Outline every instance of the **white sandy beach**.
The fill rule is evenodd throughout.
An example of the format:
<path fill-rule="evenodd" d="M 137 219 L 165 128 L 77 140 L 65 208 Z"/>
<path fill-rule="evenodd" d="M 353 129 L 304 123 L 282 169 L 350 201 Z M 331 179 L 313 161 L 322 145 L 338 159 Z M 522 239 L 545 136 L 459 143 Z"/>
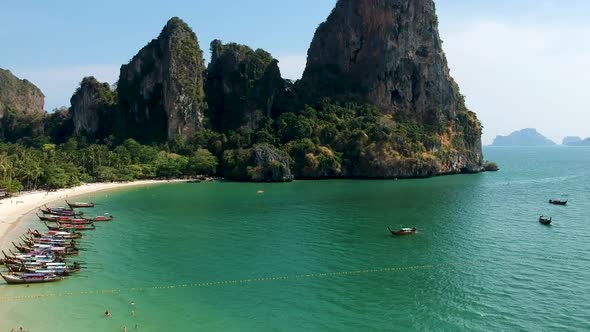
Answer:
<path fill-rule="evenodd" d="M 25 215 L 45 204 L 60 200 L 69 199 L 78 196 L 101 191 L 117 189 L 128 187 L 149 185 L 173 182 L 182 182 L 186 180 L 173 180 L 169 181 L 163 180 L 147 180 L 122 183 L 99 183 L 87 184 L 76 187 L 58 190 L 53 192 L 39 191 L 24 193 L 18 196 L 6 199 L 0 200 L 0 242 L 3 242 L 5 236 L 11 228 L 15 226 L 21 219 Z"/>

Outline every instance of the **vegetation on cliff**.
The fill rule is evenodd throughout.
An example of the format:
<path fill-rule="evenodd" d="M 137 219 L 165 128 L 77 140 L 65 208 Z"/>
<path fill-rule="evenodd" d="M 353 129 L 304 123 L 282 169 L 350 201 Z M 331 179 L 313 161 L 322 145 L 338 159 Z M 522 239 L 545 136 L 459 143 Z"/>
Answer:
<path fill-rule="evenodd" d="M 0 68 L 0 117 L 4 116 L 5 112 L 10 111 L 17 113 L 43 113 L 44 100 L 44 96 L 40 89 L 26 79 L 20 79 L 15 76 L 9 71 Z"/>
<path fill-rule="evenodd" d="M 197 37 L 187 24 L 177 18 L 170 19 L 161 33 L 122 67 L 116 91 L 92 78 L 85 78 L 71 99 L 72 107 L 41 117 L 38 123 L 23 121 L 32 127 L 7 126 L 9 133 L 3 132 L 6 141 L 21 143 L 2 145 L 0 150 L 5 167 L 0 186 L 14 188 L 61 187 L 84 181 L 104 181 L 175 177 L 214 174 L 242 181 L 288 181 L 294 178 L 389 178 L 426 177 L 441 174 L 482 171 L 483 167 L 481 148 L 481 125 L 475 114 L 468 109 L 456 83 L 449 73 L 438 32 L 433 0 L 402 1 L 407 5 L 401 6 L 378 0 L 340 0 L 326 22 L 319 27 L 309 51 L 309 61 L 302 81 L 292 82 L 281 78 L 278 62 L 267 51 L 233 43 L 225 44 L 218 40 L 211 42 L 211 62 L 206 70 Z M 43 165 L 40 171 L 34 167 L 21 174 L 17 166 L 25 157 L 31 165 Z M 388 13 L 390 20 L 382 20 L 381 11 Z"/>
<path fill-rule="evenodd" d="M 207 70 L 205 87 L 209 109 L 207 113 L 214 129 L 223 132 L 245 126 L 251 129 L 257 129 L 263 117 L 271 117 L 271 113 L 274 106 L 276 96 L 283 92 L 285 84 L 281 76 L 277 61 L 267 52 L 261 49 L 254 50 L 244 45 L 240 45 L 235 43 L 225 44 L 218 40 L 214 40 L 211 44 L 211 61 Z"/>

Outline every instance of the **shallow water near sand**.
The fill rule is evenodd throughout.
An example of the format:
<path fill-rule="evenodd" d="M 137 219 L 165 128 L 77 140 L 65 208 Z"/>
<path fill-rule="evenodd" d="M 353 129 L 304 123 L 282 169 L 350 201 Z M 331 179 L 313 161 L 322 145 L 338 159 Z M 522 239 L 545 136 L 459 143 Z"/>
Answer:
<path fill-rule="evenodd" d="M 590 148 L 486 148 L 486 158 L 497 161 L 503 169 L 498 173 L 442 177 L 424 180 L 392 181 L 299 181 L 289 184 L 204 183 L 159 185 L 88 196 L 100 205 L 87 213 L 113 213 L 117 221 L 98 225 L 97 231 L 87 232 L 79 245 L 87 250 L 78 258 L 89 267 L 79 275 L 61 282 L 27 287 L 0 285 L 0 331 L 22 326 L 32 331 L 122 331 L 125 324 L 131 332 L 137 323 L 139 331 L 256 331 L 260 330 L 409 331 L 590 331 L 590 239 Z M 416 236 L 392 237 L 386 227 L 415 226 L 420 230 Z M 568 207 L 550 206 L 546 201 L 551 198 L 570 199 Z M 540 214 L 552 215 L 555 224 L 549 227 L 538 224 Z M 42 224 L 33 215 L 26 218 L 41 230 Z M 105 309 L 113 313 L 111 318 L 104 318 Z M 22 223 L 15 232 L 26 228 L 27 223 Z"/>

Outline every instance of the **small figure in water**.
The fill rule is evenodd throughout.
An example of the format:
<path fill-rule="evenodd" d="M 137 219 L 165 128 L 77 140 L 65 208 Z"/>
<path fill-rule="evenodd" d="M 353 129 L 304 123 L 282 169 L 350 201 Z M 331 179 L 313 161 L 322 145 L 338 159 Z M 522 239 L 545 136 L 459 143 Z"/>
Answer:
<path fill-rule="evenodd" d="M 134 317 L 135 315 L 135 314 L 134 310 L 131 310 L 131 316 Z"/>
<path fill-rule="evenodd" d="M 134 329 L 137 330 L 139 328 L 138 324 L 135 324 Z"/>
<path fill-rule="evenodd" d="M 123 332 L 127 332 L 127 327 L 125 326 L 124 325 Z"/>
<path fill-rule="evenodd" d="M 111 315 L 109 311 L 107 309 L 105 312 L 105 317 L 110 317 Z"/>
<path fill-rule="evenodd" d="M 136 304 L 135 303 L 134 301 L 130 301 L 132 302 L 130 303 L 132 306 Z"/>

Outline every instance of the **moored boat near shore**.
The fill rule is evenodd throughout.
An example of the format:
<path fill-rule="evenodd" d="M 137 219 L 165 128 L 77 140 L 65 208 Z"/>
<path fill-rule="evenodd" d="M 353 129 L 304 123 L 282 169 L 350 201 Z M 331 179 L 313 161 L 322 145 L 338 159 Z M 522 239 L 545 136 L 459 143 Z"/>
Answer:
<path fill-rule="evenodd" d="M 65 216 L 71 216 L 71 217 L 84 215 L 83 214 L 83 212 L 76 212 L 76 211 L 72 209 L 68 209 L 64 207 L 51 208 L 46 206 L 44 208 L 40 208 L 40 211 L 44 214 L 48 215 Z"/>
<path fill-rule="evenodd" d="M 29 229 L 27 233 L 31 235 L 36 238 L 40 238 L 45 236 L 49 236 L 58 238 L 69 239 L 78 239 L 82 237 L 82 233 L 76 232 L 72 230 L 68 231 L 58 231 L 50 230 L 45 233 L 42 233 L 37 230 L 33 231 Z"/>
<path fill-rule="evenodd" d="M 71 203 L 66 200 L 66 204 L 72 209 L 77 208 L 91 208 L 95 207 L 95 204 L 91 202 L 77 202 Z"/>
<path fill-rule="evenodd" d="M 9 284 L 23 284 L 42 283 L 58 281 L 63 280 L 63 276 L 53 275 L 49 275 L 41 273 L 28 273 L 20 275 L 7 275 L 0 273 L 0 276 Z"/>
<path fill-rule="evenodd" d="M 56 231 L 73 230 L 80 231 L 89 230 L 93 230 L 96 228 L 93 223 L 86 225 L 66 224 L 59 224 L 58 226 L 54 226 L 50 225 L 46 222 L 45 223 L 46 227 L 50 230 Z"/>

